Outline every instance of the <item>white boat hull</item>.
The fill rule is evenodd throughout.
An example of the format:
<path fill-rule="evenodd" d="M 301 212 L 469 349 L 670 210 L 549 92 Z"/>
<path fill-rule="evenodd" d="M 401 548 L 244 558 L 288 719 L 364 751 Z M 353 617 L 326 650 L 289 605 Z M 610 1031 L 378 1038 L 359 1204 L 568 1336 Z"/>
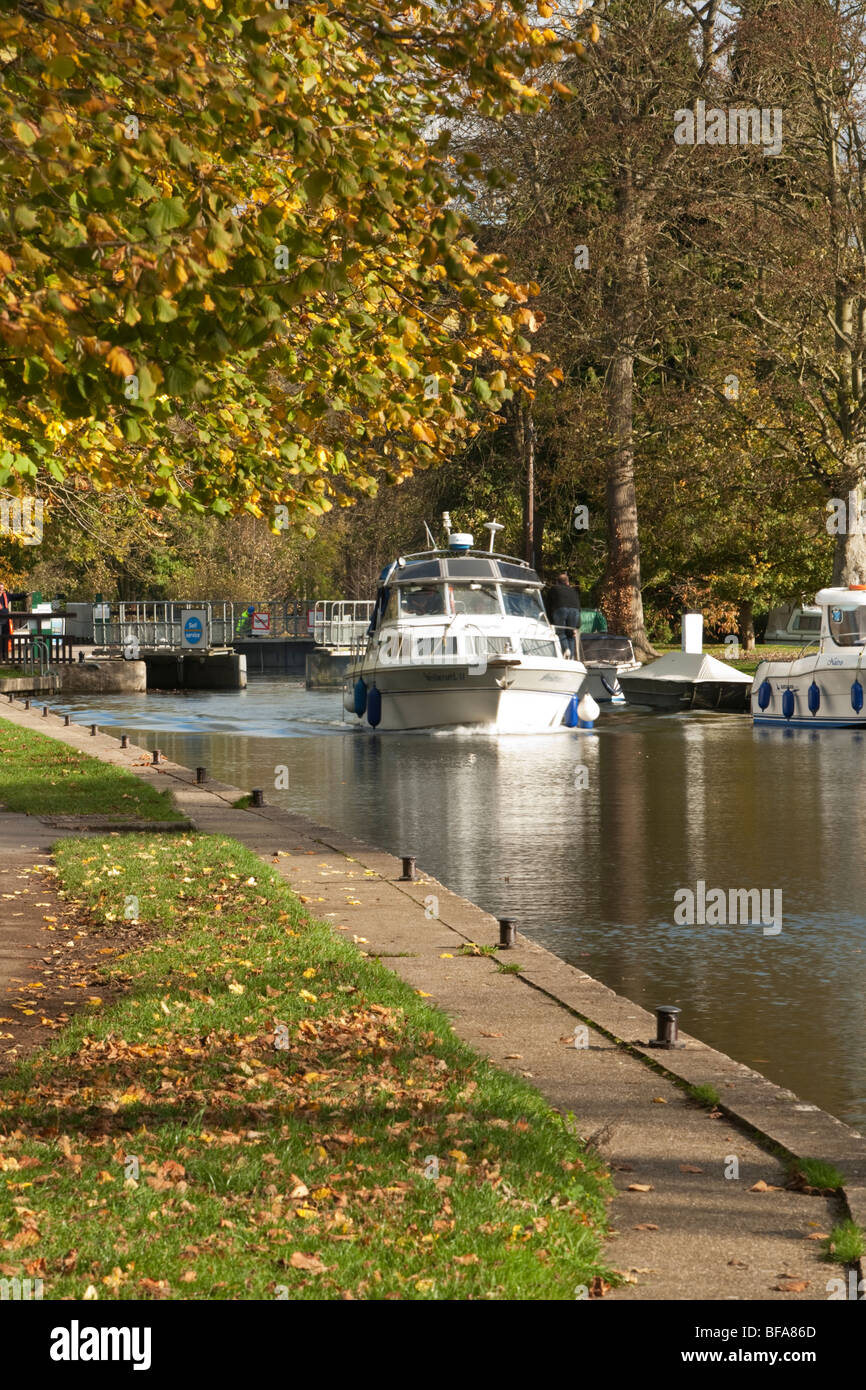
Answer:
<path fill-rule="evenodd" d="M 788 725 L 798 727 L 857 727 L 866 724 L 866 705 L 858 712 L 852 706 L 851 693 L 855 678 L 866 689 L 866 676 L 858 663 L 858 651 L 839 653 L 831 659 L 834 664 L 829 664 L 826 658 L 817 669 L 815 654 L 792 662 L 762 662 L 757 669 L 751 694 L 751 710 L 755 724 Z M 814 714 L 809 707 L 809 690 L 814 680 L 820 700 Z M 770 699 L 765 709 L 761 709 L 760 692 L 765 679 L 769 683 Z M 788 717 L 783 711 L 783 696 L 788 689 L 793 695 L 793 709 Z"/>
<path fill-rule="evenodd" d="M 536 732 L 560 728 L 572 696 L 581 691 L 585 673 L 580 663 L 551 661 L 545 665 L 529 667 L 512 663 L 490 663 L 482 673 L 464 665 L 437 664 L 429 666 L 383 666 L 373 669 L 362 663 L 349 675 L 350 686 L 361 676 L 367 689 L 377 689 L 381 702 L 381 718 L 375 727 L 381 731 L 474 727 L 490 728 L 502 732 Z M 368 707 L 360 721 L 369 726 L 369 696 Z"/>

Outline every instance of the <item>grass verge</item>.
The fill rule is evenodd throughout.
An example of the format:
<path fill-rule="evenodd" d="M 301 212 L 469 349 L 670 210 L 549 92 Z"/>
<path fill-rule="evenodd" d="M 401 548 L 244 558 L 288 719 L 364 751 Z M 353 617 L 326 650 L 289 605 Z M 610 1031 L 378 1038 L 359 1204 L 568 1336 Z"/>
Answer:
<path fill-rule="evenodd" d="M 87 906 L 95 922 L 116 920 L 131 899 L 153 936 L 145 945 L 105 967 L 128 981 L 129 992 L 109 1008 L 78 1015 L 54 1041 L 0 1082 L 0 1274 L 43 1278 L 45 1298 L 342 1299 L 573 1299 L 611 1276 L 599 1260 L 609 1179 L 599 1160 L 580 1146 L 535 1090 L 480 1059 L 412 989 L 321 922 L 315 922 L 277 874 L 239 844 L 221 837 L 150 836 L 61 842 L 55 856 L 66 893 Z"/>
<path fill-rule="evenodd" d="M 830 1261 L 847 1265 L 856 1263 L 866 1252 L 866 1244 L 862 1228 L 852 1220 L 848 1219 L 832 1229 L 826 1248 L 826 1259 Z"/>
<path fill-rule="evenodd" d="M 53 815 L 97 814 L 101 816 L 116 816 L 119 820 L 133 819 L 173 821 L 180 818 L 168 792 L 159 792 L 118 768 L 70 748 L 66 745 L 41 733 L 21 728 L 0 717 L 0 802 L 7 810 L 35 815 Z"/>

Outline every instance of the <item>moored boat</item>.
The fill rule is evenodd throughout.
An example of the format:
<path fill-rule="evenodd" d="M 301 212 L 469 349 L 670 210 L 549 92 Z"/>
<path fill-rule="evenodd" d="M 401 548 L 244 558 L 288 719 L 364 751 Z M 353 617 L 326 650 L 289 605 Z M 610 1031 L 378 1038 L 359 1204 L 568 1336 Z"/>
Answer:
<path fill-rule="evenodd" d="M 856 727 L 866 723 L 862 667 L 866 646 L 866 586 L 825 588 L 817 593 L 815 602 L 821 613 L 820 634 L 814 651 L 807 650 L 793 660 L 761 662 L 756 671 L 751 696 L 753 723 L 817 727 Z"/>
<path fill-rule="evenodd" d="M 732 712 L 746 712 L 752 677 L 702 652 L 693 653 L 674 650 L 634 671 L 621 674 L 620 681 L 628 703 L 671 711 L 697 709 L 705 709 Z"/>
<path fill-rule="evenodd" d="M 625 704 L 625 696 L 620 680 L 621 676 L 641 670 L 641 664 L 635 657 L 631 641 L 626 637 L 606 632 L 594 632 L 580 635 L 580 658 L 586 668 L 587 675 L 582 689 L 602 703 Z"/>

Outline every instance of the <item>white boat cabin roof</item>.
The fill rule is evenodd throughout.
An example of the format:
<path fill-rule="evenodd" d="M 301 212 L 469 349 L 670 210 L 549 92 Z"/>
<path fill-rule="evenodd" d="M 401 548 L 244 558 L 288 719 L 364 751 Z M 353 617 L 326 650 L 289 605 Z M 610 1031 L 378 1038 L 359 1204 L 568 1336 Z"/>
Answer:
<path fill-rule="evenodd" d="M 448 550 L 422 552 L 400 557 L 385 570 L 379 583 L 389 586 L 395 584 L 434 583 L 440 580 L 456 580 L 472 582 L 504 582 L 522 584 L 534 587 L 542 587 L 542 582 L 537 574 L 526 562 L 516 558 L 479 550 L 456 551 Z"/>
<path fill-rule="evenodd" d="M 825 588 L 817 592 L 815 601 L 817 605 L 826 608 L 839 607 L 848 609 L 861 606 L 866 606 L 866 586 L 858 588 L 844 587 Z"/>

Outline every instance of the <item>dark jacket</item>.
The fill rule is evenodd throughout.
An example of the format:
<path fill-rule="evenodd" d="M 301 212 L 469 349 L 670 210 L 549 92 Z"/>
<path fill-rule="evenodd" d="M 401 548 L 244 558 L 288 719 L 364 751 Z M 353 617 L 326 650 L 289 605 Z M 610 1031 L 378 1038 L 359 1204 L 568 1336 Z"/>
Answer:
<path fill-rule="evenodd" d="M 548 590 L 547 599 L 548 612 L 551 617 L 558 609 L 569 608 L 580 611 L 581 605 L 579 592 L 569 585 L 555 584 Z"/>

